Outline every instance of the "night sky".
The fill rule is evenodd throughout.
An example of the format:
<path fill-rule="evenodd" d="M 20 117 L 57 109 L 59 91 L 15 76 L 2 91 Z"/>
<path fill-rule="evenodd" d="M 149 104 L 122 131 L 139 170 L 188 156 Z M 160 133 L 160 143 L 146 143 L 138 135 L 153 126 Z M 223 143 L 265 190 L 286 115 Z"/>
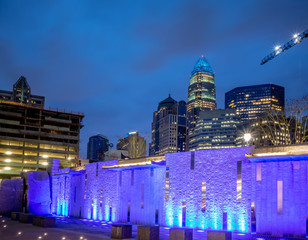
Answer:
<path fill-rule="evenodd" d="M 152 116 L 159 102 L 167 97 L 169 93 L 176 100 L 187 100 L 188 87 L 190 74 L 197 59 L 204 54 L 215 72 L 218 108 L 224 108 L 224 94 L 235 87 L 258 84 L 273 83 L 286 87 L 286 99 L 298 97 L 308 93 L 308 39 L 260 67 L 260 60 L 271 52 L 276 44 L 283 44 L 291 39 L 294 33 L 302 32 L 308 29 L 308 0 L 279 0 L 212 1 L 176 0 L 152 1 L 114 0 L 80 1 L 56 0 L 46 1 L 0 0 L 0 89 L 12 91 L 12 86 L 22 74 L 26 77 L 33 94 L 46 96 L 45 106 L 84 112 L 85 116 L 83 123 L 85 127 L 81 130 L 81 157 L 86 157 L 86 146 L 89 136 L 100 133 L 108 137 L 114 144 L 129 131 L 137 130 L 150 140 Z"/>

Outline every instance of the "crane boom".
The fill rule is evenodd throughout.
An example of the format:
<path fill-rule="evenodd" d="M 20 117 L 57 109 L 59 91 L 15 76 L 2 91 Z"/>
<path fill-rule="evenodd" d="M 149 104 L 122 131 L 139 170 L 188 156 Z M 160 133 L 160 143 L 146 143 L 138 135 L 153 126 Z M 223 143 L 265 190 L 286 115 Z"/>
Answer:
<path fill-rule="evenodd" d="M 308 29 L 300 34 L 294 34 L 293 39 L 292 39 L 282 46 L 276 46 L 274 51 L 262 59 L 261 63 L 260 64 L 262 65 L 271 60 L 277 56 L 281 53 L 289 49 L 295 45 L 301 42 L 304 38 L 308 37 Z"/>

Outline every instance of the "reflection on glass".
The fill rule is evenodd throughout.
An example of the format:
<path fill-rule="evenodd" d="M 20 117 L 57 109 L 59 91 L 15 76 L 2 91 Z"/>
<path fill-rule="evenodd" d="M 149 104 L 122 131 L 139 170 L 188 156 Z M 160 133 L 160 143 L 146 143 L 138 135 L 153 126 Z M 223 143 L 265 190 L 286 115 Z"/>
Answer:
<path fill-rule="evenodd" d="M 202 182 L 202 204 L 201 208 L 202 212 L 205 212 L 206 204 L 206 182 Z"/>
<path fill-rule="evenodd" d="M 169 166 L 166 166 L 166 180 L 165 189 L 166 187 L 165 194 L 165 200 L 168 201 L 169 199 Z"/>
<path fill-rule="evenodd" d="M 283 181 L 279 180 L 281 181 L 277 181 L 277 210 L 278 214 L 282 214 L 283 212 Z"/>
<path fill-rule="evenodd" d="M 194 168 L 195 162 L 195 152 L 191 152 L 191 170 L 195 169 Z"/>
<path fill-rule="evenodd" d="M 257 181 L 261 181 L 262 177 L 262 167 L 261 163 L 257 163 L 256 168 L 256 172 L 257 170 L 256 175 L 256 179 Z"/>
<path fill-rule="evenodd" d="M 241 202 L 242 196 L 242 161 L 237 161 L 237 198 L 236 196 L 237 202 Z"/>

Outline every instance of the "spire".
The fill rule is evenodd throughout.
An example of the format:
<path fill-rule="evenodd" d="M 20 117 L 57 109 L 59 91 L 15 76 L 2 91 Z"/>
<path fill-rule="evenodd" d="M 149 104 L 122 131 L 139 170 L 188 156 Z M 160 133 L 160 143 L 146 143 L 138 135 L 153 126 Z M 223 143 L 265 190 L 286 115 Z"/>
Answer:
<path fill-rule="evenodd" d="M 214 75 L 214 73 L 211 67 L 206 58 L 202 55 L 198 60 L 194 66 L 194 68 L 191 74 L 191 76 L 193 76 L 198 72 L 205 72 L 211 75 Z"/>

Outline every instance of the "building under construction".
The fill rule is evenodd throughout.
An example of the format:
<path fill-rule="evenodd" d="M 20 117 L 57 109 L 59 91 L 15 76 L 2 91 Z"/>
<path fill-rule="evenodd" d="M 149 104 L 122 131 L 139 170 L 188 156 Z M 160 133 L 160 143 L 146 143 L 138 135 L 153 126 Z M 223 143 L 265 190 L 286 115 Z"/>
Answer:
<path fill-rule="evenodd" d="M 54 109 L 36 105 L 6 100 L 0 100 L 0 179 L 6 178 L 19 177 L 22 171 L 27 171 L 46 170 L 50 162 L 54 159 L 58 159 L 61 167 L 69 167 L 77 165 L 79 160 L 80 129 L 84 126 L 80 123 L 84 117 L 83 113 Z M 24 78 L 22 81 L 26 81 Z"/>

